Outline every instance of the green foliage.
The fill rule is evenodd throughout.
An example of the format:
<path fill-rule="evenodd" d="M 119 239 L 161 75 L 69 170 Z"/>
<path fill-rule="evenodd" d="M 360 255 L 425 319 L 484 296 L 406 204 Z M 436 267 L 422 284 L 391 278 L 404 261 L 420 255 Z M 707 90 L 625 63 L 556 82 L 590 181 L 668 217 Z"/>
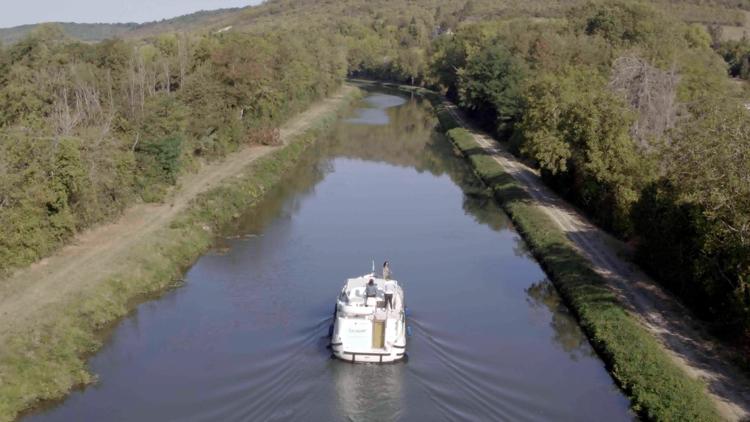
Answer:
<path fill-rule="evenodd" d="M 635 144 L 629 135 L 629 129 L 632 124 L 632 114 L 624 102 L 606 88 L 605 81 L 594 71 L 584 68 L 570 68 L 559 74 L 544 74 L 531 83 L 525 96 L 526 110 L 517 131 L 522 138 L 521 151 L 538 163 L 545 173 L 563 180 L 567 186 L 567 192 L 595 216 L 601 224 L 622 234 L 628 234 L 630 230 L 629 210 L 632 203 L 637 197 L 636 189 L 641 181 L 639 158 Z"/>
<path fill-rule="evenodd" d="M 3 381 L 0 385 L 0 421 L 13 420 L 21 412 L 43 400 L 55 400 L 65 396 L 71 388 L 96 381 L 86 366 L 86 358 L 101 347 L 100 331 L 132 311 L 139 299 L 178 286 L 181 272 L 211 245 L 215 233 L 220 233 L 238 214 L 258 203 L 273 186 L 283 182 L 285 176 L 293 166 L 298 165 L 313 142 L 328 130 L 340 110 L 331 110 L 305 132 L 292 139 L 290 143 L 248 165 L 241 174 L 198 196 L 187 209 L 177 215 L 170 226 L 160 229 L 120 258 L 127 270 L 114 275 L 96 287 L 71 296 L 62 303 L 46 309 L 50 316 L 43 324 L 32 322 L 28 331 L 14 335 L 0 353 L 0 373 Z M 339 104 L 342 108 L 350 103 L 356 91 Z M 0 259 L 3 252 L 2 246 L 5 236 L 0 236 Z M 6 181 L 0 177 L 0 195 Z M 4 209 L 0 206 L 1 223 Z M 130 172 L 126 164 L 123 171 Z"/>
<path fill-rule="evenodd" d="M 678 90 L 678 100 L 687 103 L 701 101 L 706 98 L 711 98 L 722 97 L 728 95 L 727 88 L 726 67 L 720 58 L 714 54 L 710 54 L 707 49 L 691 49 L 682 51 L 679 58 L 681 63 L 681 78 Z"/>
<path fill-rule="evenodd" d="M 143 142 L 136 149 L 137 155 L 141 166 L 146 172 L 145 179 L 147 183 L 162 182 L 170 184 L 175 183 L 180 167 L 180 159 L 182 143 L 182 138 L 175 136 Z"/>
<path fill-rule="evenodd" d="M 494 126 L 502 133 L 510 130 L 521 112 L 521 87 L 525 73 L 525 63 L 512 55 L 508 49 L 498 44 L 484 49 L 469 59 L 465 67 L 458 72 L 458 79 L 460 105 L 471 110 L 479 110 L 490 115 L 489 120 L 494 122 Z"/>
<path fill-rule="evenodd" d="M 723 57 L 727 64 L 729 73 L 732 76 L 741 78 L 746 80 L 750 79 L 750 41 L 744 38 L 740 40 L 732 40 L 721 42 L 717 47 L 717 52 Z"/>
<path fill-rule="evenodd" d="M 62 308 L 50 310 L 59 316 L 55 320 L 24 334 L 15 336 L 0 356 L 0 371 L 3 375 L 3 381 L 0 385 L 0 420 L 12 420 L 15 415 L 40 400 L 59 399 L 74 386 L 91 383 L 94 379 L 87 370 L 84 357 L 102 346 L 97 333 L 110 323 L 126 315 L 133 308 L 133 298 L 161 292 L 175 285 L 181 271 L 211 245 L 213 231 L 218 231 L 238 213 L 258 202 L 270 187 L 280 182 L 288 169 L 300 160 L 317 131 L 313 131 L 306 137 L 252 164 L 245 175 L 204 194 L 187 210 L 179 215 L 173 226 L 160 230 L 143 245 L 122 258 L 132 268 L 126 273 L 118 274 L 97 287 L 79 294 Z M 212 231 L 203 230 L 207 225 Z"/>
<path fill-rule="evenodd" d="M 750 325 L 750 172 L 750 127 L 744 107 L 731 101 L 705 101 L 691 107 L 692 118 L 675 132 L 675 141 L 669 144 L 662 153 L 667 167 L 664 181 L 644 191 L 634 214 L 642 240 L 639 259 L 667 285 L 687 299 L 699 312 L 713 321 L 725 332 L 733 336 L 746 335 Z"/>
<path fill-rule="evenodd" d="M 644 3 L 619 1 L 604 3 L 590 3 L 572 12 L 574 18 L 582 19 L 582 26 L 586 34 L 602 36 L 610 42 L 616 44 L 644 44 L 651 41 L 660 31 L 661 22 L 654 15 L 657 11 Z"/>
<path fill-rule="evenodd" d="M 711 47 L 712 42 L 712 38 L 705 26 L 698 24 L 689 25 L 685 32 L 685 37 L 690 48 L 707 49 Z"/>
<path fill-rule="evenodd" d="M 616 48 L 634 48 L 640 50 L 641 54 L 661 65 L 669 65 L 673 63 L 676 54 L 687 47 L 686 25 L 653 5 L 642 1 L 611 0 L 606 2 L 591 2 L 579 8 L 573 9 L 568 15 L 578 30 L 590 36 L 602 37 L 611 45 Z"/>
<path fill-rule="evenodd" d="M 72 41 L 70 25 L 42 26 L 0 51 L 0 272 L 35 261 L 55 250 L 79 230 L 112 218 L 136 199 L 160 200 L 179 175 L 200 159 L 215 160 L 256 138 L 248 133 L 269 131 L 307 104 L 333 91 L 347 74 L 436 87 L 467 108 L 484 124 L 513 139 L 515 147 L 540 166 L 547 181 L 617 234 L 638 237 L 642 261 L 676 291 L 691 291 L 696 309 L 736 331 L 750 331 L 746 228 L 748 215 L 745 111 L 710 101 L 726 97 L 725 65 L 708 47 L 709 39 L 704 28 L 679 21 L 737 23 L 735 7 L 749 8 L 747 0 L 706 2 L 539 0 L 521 2 L 426 0 L 399 2 L 380 0 L 314 1 L 276 0 L 232 13 L 206 13 L 128 29 L 128 34 L 151 34 L 152 38 L 135 41 L 110 40 L 96 45 Z M 650 397 L 644 386 L 659 385 L 660 363 L 654 363 L 655 372 L 642 380 L 637 373 L 622 375 L 622 382 L 648 411 L 647 416 L 671 419 L 700 415 L 689 403 L 685 414 L 675 414 L 662 403 L 682 404 L 668 386 L 663 399 Z M 668 92 L 664 104 L 677 104 L 663 118 L 674 128 L 665 139 L 631 139 L 632 130 L 643 121 L 643 104 L 657 92 Z M 645 74 L 622 75 L 613 64 L 621 57 L 630 57 L 678 80 L 677 90 L 649 88 Z M 732 75 L 746 77 L 750 70 L 747 41 L 719 45 Z M 436 106 L 441 124 L 448 130 L 458 124 L 443 106 Z M 185 28 L 186 24 L 208 29 L 190 34 L 160 33 L 160 28 Z M 471 157 L 477 168 L 493 168 L 487 157 Z M 606 342 L 640 341 L 638 333 Z M 715 111 L 692 107 L 686 119 L 687 105 L 711 104 Z M 623 354 L 612 361 L 627 361 L 630 348 L 622 346 Z M 671 145 L 660 155 L 653 150 L 660 144 Z M 673 163 L 679 163 L 691 173 L 680 173 Z M 577 265 L 562 278 L 584 270 Z M 677 382 L 667 373 L 665 385 Z M 232 30 L 216 33 L 215 29 L 231 26 Z M 98 28 L 105 33 L 124 28 Z"/>
<path fill-rule="evenodd" d="M 208 35 L 162 34 L 146 42 L 108 41 L 98 44 L 84 44 L 69 40 L 59 25 L 38 26 L 30 35 L 0 52 L 0 178 L 4 181 L 0 195 L 0 218 L 2 222 L 0 245 L 0 273 L 48 255 L 78 231 L 115 216 L 139 196 L 146 201 L 160 201 L 181 173 L 193 167 L 196 158 L 219 158 L 256 138 L 248 133 L 272 129 L 297 110 L 337 89 L 346 73 L 346 58 L 335 36 L 320 33 L 272 31 L 262 34 L 234 33 Z"/>
<path fill-rule="evenodd" d="M 553 282 L 576 315 L 594 347 L 610 368 L 617 383 L 630 395 L 632 408 L 647 420 L 684 420 L 717 421 L 721 419 L 705 391 L 706 387 L 702 382 L 692 379 L 666 355 L 656 340 L 623 307 L 598 273 L 591 268 L 590 264 L 571 244 L 565 235 L 542 209 L 536 206 L 520 184 L 496 162 L 486 155 L 477 151 L 480 147 L 465 129 L 454 129 L 447 133 L 454 144 L 472 163 L 479 177 L 486 182 L 498 201 L 508 213 Z"/>
<path fill-rule="evenodd" d="M 709 47 L 712 39 L 702 26 L 684 24 L 674 17 L 675 5 L 660 7 L 648 3 L 617 1 L 590 2 L 571 8 L 562 19 L 541 22 L 524 19 L 487 20 L 460 26 L 454 34 L 438 36 L 431 47 L 430 81 L 466 108 L 484 125 L 511 130 L 512 148 L 536 163 L 547 183 L 590 214 L 597 223 L 620 236 L 637 238 L 641 262 L 663 283 L 682 295 L 701 314 L 729 333 L 750 332 L 747 246 L 750 206 L 745 202 L 748 169 L 743 121 L 747 110 L 728 107 L 725 66 Z M 719 51 L 729 63 L 731 74 L 743 77 L 750 71 L 750 49 L 746 40 L 720 44 Z M 509 85 L 506 77 L 511 60 L 524 70 Z M 671 145 L 667 153 L 658 153 L 658 145 Z M 648 131 L 648 124 L 663 125 L 661 130 Z M 454 127 L 449 116 L 443 116 L 447 128 Z M 679 119 L 690 108 L 691 118 Z M 508 120 L 498 122 L 498 114 Z"/>
<path fill-rule="evenodd" d="M 702 289 L 696 289 L 695 276 L 695 262 L 699 259 L 701 250 L 699 230 L 703 223 L 699 208 L 691 204 L 681 203 L 674 187 L 665 180 L 653 183 L 644 189 L 633 210 L 633 221 L 640 240 L 636 258 L 648 271 L 659 279 L 661 283 L 695 305 L 704 299 Z"/>

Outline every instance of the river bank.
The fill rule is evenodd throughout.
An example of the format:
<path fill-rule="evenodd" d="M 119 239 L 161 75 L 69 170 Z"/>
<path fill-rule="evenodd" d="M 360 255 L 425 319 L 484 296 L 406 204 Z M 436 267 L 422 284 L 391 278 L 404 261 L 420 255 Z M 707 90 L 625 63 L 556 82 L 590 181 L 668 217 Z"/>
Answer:
<path fill-rule="evenodd" d="M 438 128 L 432 108 L 423 98 L 375 88 L 352 105 L 262 200 L 226 227 L 212 247 L 184 271 L 182 286 L 143 304 L 116 325 L 103 348 L 88 360 L 88 368 L 100 378 L 96 385 L 73 392 L 66 400 L 28 415 L 27 422 L 167 420 L 292 420 L 337 421 L 366 420 L 476 420 L 633 421 L 630 405 L 525 244 L 466 161 L 457 155 Z M 408 342 L 409 360 L 396 365 L 356 365 L 331 358 L 327 333 L 331 322 L 331 306 L 345 278 L 370 271 L 372 260 L 387 259 L 407 292 L 413 333 Z"/>
<path fill-rule="evenodd" d="M 576 314 L 591 343 L 606 363 L 614 379 L 631 398 L 633 409 L 647 420 L 744 420 L 749 412 L 747 382 L 711 338 L 676 300 L 664 292 L 636 267 L 620 258 L 617 242 L 588 222 L 575 210 L 547 189 L 533 171 L 504 150 L 490 137 L 472 126 L 455 107 L 438 94 L 425 89 L 394 84 L 384 84 L 391 88 L 423 96 L 431 101 L 443 129 L 457 150 L 470 162 L 479 178 L 491 189 L 496 200 L 508 214 L 569 306 Z"/>
<path fill-rule="evenodd" d="M 702 382 L 688 377 L 669 357 L 654 338 L 627 312 L 606 282 L 568 240 L 565 233 L 557 228 L 554 221 L 545 214 L 526 191 L 526 187 L 517 181 L 487 154 L 483 146 L 476 142 L 470 132 L 463 128 L 453 128 L 448 133 L 451 142 L 473 165 L 478 175 L 488 186 L 530 246 L 534 255 L 543 266 L 570 308 L 574 310 L 591 343 L 607 363 L 611 373 L 623 390 L 630 396 L 634 410 L 647 420 L 681 420 L 706 421 L 722 419 L 706 394 L 706 387 Z"/>
<path fill-rule="evenodd" d="M 505 151 L 487 136 L 466 125 L 454 108 L 449 110 L 456 128 L 449 131 L 449 137 L 457 148 L 472 164 L 519 229 L 569 305 L 575 312 L 593 344 L 610 368 L 612 375 L 633 400 L 634 407 L 644 418 L 654 420 L 744 420 L 748 414 L 748 385 L 740 371 L 733 367 L 730 358 L 722 355 L 718 346 L 678 301 L 663 291 L 635 266 L 623 260 L 614 241 L 548 190 L 533 172 Z"/>
<path fill-rule="evenodd" d="M 101 332 L 131 310 L 143 299 L 178 285 L 183 270 L 210 246 L 218 230 L 260 199 L 297 161 L 305 150 L 336 118 L 340 110 L 358 96 L 357 88 L 346 86 L 336 95 L 320 102 L 287 123 L 281 130 L 283 147 L 249 147 L 182 179 L 167 203 L 139 205 L 131 208 L 115 223 L 89 231 L 54 256 L 18 272 L 2 283 L 0 345 L 0 421 L 13 420 L 18 413 L 40 401 L 61 398 L 74 387 L 92 382 L 96 379 L 86 369 L 86 358 L 102 345 Z"/>

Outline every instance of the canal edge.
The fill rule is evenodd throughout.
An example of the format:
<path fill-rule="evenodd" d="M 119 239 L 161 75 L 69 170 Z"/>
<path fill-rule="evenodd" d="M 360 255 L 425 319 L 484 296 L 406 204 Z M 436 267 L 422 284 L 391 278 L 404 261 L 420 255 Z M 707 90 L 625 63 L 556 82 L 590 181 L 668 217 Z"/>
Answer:
<path fill-rule="evenodd" d="M 646 329 L 638 318 L 630 313 L 585 256 L 581 254 L 567 237 L 541 209 L 537 207 L 523 184 L 519 182 L 498 163 L 490 158 L 495 151 L 477 141 L 474 133 L 455 117 L 453 104 L 440 94 L 425 88 L 357 79 L 357 83 L 378 85 L 423 97 L 431 103 L 442 130 L 455 149 L 470 165 L 474 173 L 492 193 L 494 199 L 508 215 L 517 229 L 577 320 L 592 346 L 603 361 L 611 377 L 630 400 L 632 410 L 644 420 L 672 420 L 715 421 L 724 420 L 702 380 L 693 378 L 674 362 L 659 340 Z"/>
<path fill-rule="evenodd" d="M 23 333 L 10 336 L 0 359 L 0 422 L 12 421 L 39 407 L 65 398 L 73 390 L 95 382 L 97 377 L 89 372 L 86 361 L 103 346 L 103 339 L 112 327 L 133 311 L 139 305 L 181 285 L 184 272 L 212 245 L 222 227 L 232 222 L 241 212 L 262 200 L 265 193 L 282 180 L 285 174 L 302 158 L 305 151 L 327 131 L 349 105 L 362 96 L 361 90 L 349 84 L 344 84 L 338 93 L 326 99 L 332 102 L 331 106 L 302 127 L 299 133 L 292 134 L 284 144 L 244 165 L 238 173 L 194 197 L 186 208 L 180 211 L 134 252 L 129 270 L 104 279 L 89 291 L 79 293 L 58 306 L 49 308 L 54 314 L 43 323 L 29 322 Z"/>

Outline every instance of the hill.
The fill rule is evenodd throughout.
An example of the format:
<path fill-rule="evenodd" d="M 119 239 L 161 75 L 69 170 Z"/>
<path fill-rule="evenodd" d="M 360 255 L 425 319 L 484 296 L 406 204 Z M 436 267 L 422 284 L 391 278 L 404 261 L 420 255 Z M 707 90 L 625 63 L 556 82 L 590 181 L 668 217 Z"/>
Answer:
<path fill-rule="evenodd" d="M 513 17 L 549 18 L 562 16 L 572 6 L 584 4 L 586 0 L 535 0 L 527 1 L 507 0 L 503 1 L 473 0 L 462 2 L 439 0 L 427 0 L 401 3 L 386 0 L 334 2 L 323 0 L 304 1 L 288 0 L 276 0 L 253 6 L 202 11 L 167 19 L 145 23 L 90 23 L 50 22 L 59 26 L 69 38 L 86 42 L 95 42 L 117 37 L 133 39 L 149 37 L 165 32 L 188 32 L 214 31 L 230 27 L 235 30 L 265 31 L 271 27 L 287 27 L 317 25 L 331 22 L 339 17 L 355 18 L 363 16 L 392 15 L 411 16 L 430 13 L 435 16 L 453 16 L 446 23 L 468 22 Z M 697 0 L 670 1 L 666 0 L 651 0 L 654 4 L 689 23 L 699 23 L 721 27 L 726 38 L 739 39 L 747 30 L 747 14 L 750 9 L 750 0 L 729 1 L 719 0 L 708 2 Z M 29 34 L 41 24 L 33 24 L 0 29 L 0 43 L 13 44 Z"/>
<path fill-rule="evenodd" d="M 87 42 L 94 42 L 123 35 L 125 33 L 138 27 L 140 25 L 133 23 L 119 23 L 115 24 L 95 23 L 65 23 L 59 22 L 54 24 L 59 26 L 65 34 L 71 38 Z M 6 45 L 16 43 L 33 32 L 41 24 L 32 24 L 6 28 L 0 28 L 0 41 Z"/>
<path fill-rule="evenodd" d="M 181 175 L 195 170 L 203 160 L 217 160 L 247 144 L 273 144 L 276 126 L 300 109 L 337 89 L 346 76 L 363 76 L 430 87 L 445 94 L 512 150 L 537 167 L 546 182 L 603 228 L 635 245 L 638 262 L 733 345 L 750 348 L 750 126 L 745 108 L 731 86 L 727 73 L 750 79 L 750 41 L 722 42 L 720 27 L 743 25 L 748 0 L 598 0 L 271 0 L 261 5 L 240 9 L 200 13 L 125 29 L 119 26 L 92 28 L 78 39 L 106 37 L 118 31 L 118 39 L 95 43 L 76 42 L 63 26 L 40 26 L 0 51 L 0 275 L 50 255 L 88 227 L 114 219 L 135 201 L 161 202 Z M 640 411 L 670 411 L 681 405 L 658 400 Z"/>
<path fill-rule="evenodd" d="M 207 11 L 203 11 L 168 19 L 139 24 L 135 23 L 90 23 L 50 22 L 53 24 L 59 26 L 64 34 L 73 39 L 86 42 L 96 42 L 118 37 L 127 38 L 141 38 L 155 35 L 164 32 L 189 31 L 211 25 L 226 19 L 231 15 L 241 10 L 240 8 L 229 8 Z M 16 43 L 30 34 L 42 24 L 32 24 L 0 29 L 0 42 L 6 45 Z"/>

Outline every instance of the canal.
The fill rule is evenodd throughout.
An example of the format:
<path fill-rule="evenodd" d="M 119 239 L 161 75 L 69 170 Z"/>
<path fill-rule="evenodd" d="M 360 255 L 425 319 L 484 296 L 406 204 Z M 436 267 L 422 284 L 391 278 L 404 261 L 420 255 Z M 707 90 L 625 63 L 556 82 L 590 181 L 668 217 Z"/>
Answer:
<path fill-rule="evenodd" d="M 256 207 L 247 211 L 216 245 L 187 271 L 184 285 L 142 305 L 111 332 L 104 348 L 90 359 L 90 368 L 100 377 L 96 384 L 71 394 L 66 400 L 26 416 L 29 421 L 241 420 L 372 421 L 502 420 L 611 421 L 634 419 L 623 396 L 507 218 L 435 128 L 436 122 L 428 105 L 421 100 L 375 90 L 358 103 L 306 155 L 302 163 Z M 327 336 L 335 299 L 346 278 L 370 272 L 373 259 L 377 265 L 389 259 L 393 273 L 405 288 L 412 334 L 408 339 L 408 361 L 386 365 L 352 364 L 331 359 Z"/>

